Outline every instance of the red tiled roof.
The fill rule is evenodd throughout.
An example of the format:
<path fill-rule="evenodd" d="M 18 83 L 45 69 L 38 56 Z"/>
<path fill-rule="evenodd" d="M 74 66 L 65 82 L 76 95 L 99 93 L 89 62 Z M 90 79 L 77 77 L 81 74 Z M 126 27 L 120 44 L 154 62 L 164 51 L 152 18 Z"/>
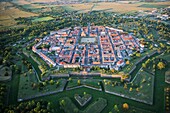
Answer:
<path fill-rule="evenodd" d="M 116 63 L 118 64 L 122 64 L 123 62 L 123 60 L 120 60 Z"/>

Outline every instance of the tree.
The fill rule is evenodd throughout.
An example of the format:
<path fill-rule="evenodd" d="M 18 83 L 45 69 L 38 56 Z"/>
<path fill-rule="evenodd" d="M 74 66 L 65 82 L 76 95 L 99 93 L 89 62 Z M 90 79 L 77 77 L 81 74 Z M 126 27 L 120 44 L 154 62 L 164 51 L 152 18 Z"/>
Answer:
<path fill-rule="evenodd" d="M 129 59 L 127 62 L 126 60 L 126 64 L 129 65 L 130 63 Z"/>
<path fill-rule="evenodd" d="M 78 113 L 79 109 L 78 111 L 78 108 L 74 108 L 74 113 Z"/>
<path fill-rule="evenodd" d="M 164 68 L 165 68 L 165 64 L 163 62 L 159 62 L 157 65 L 158 69 L 160 69 L 160 70 Z"/>
<path fill-rule="evenodd" d="M 60 83 L 58 80 L 56 83 L 56 87 L 58 87 Z"/>
<path fill-rule="evenodd" d="M 124 89 L 127 89 L 127 84 L 125 82 L 124 87 Z"/>
<path fill-rule="evenodd" d="M 80 79 L 79 81 L 78 79 L 77 84 L 80 85 L 81 83 Z"/>
<path fill-rule="evenodd" d="M 65 100 L 62 100 L 59 102 L 60 106 L 64 107 L 66 103 L 65 104 Z"/>
<path fill-rule="evenodd" d="M 50 84 L 53 85 L 54 84 L 54 80 L 50 80 Z"/>
<path fill-rule="evenodd" d="M 86 95 L 88 93 L 85 92 L 82 94 Z"/>
<path fill-rule="evenodd" d="M 45 82 L 43 82 L 43 86 L 46 86 L 48 84 Z"/>
<path fill-rule="evenodd" d="M 54 65 L 50 64 L 50 68 L 54 67 L 52 66 Z"/>
<path fill-rule="evenodd" d="M 162 43 L 160 43 L 161 48 L 165 48 L 165 45 Z"/>
<path fill-rule="evenodd" d="M 136 91 L 139 92 L 139 88 L 136 88 Z"/>
<path fill-rule="evenodd" d="M 123 104 L 123 109 L 125 109 L 125 110 L 129 109 L 129 105 L 126 103 Z"/>
<path fill-rule="evenodd" d="M 131 86 L 129 90 L 131 92 L 133 89 Z"/>
<path fill-rule="evenodd" d="M 136 56 L 139 57 L 142 55 L 140 53 L 136 53 Z"/>
<path fill-rule="evenodd" d="M 72 78 L 70 76 L 69 81 L 72 81 Z"/>
<path fill-rule="evenodd" d="M 142 63 L 142 67 L 145 68 L 146 68 L 146 63 Z"/>
<path fill-rule="evenodd" d="M 119 112 L 118 106 L 116 105 L 114 105 L 114 110 L 117 112 Z"/>

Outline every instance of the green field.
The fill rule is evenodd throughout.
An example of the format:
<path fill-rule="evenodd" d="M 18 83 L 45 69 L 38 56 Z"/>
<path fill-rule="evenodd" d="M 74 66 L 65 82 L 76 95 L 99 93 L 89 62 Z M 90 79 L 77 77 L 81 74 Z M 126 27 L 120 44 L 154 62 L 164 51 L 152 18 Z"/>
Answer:
<path fill-rule="evenodd" d="M 138 7 L 151 8 L 165 8 L 169 6 L 170 5 L 165 5 L 153 4 L 143 4 Z"/>
<path fill-rule="evenodd" d="M 46 21 L 53 20 L 55 18 L 49 17 L 39 17 L 41 18 L 36 18 L 31 21 L 33 22 L 37 22 Z"/>
<path fill-rule="evenodd" d="M 62 6 L 62 9 L 67 10 L 65 11 L 71 12 L 76 11 L 73 7 L 69 6 Z"/>
<path fill-rule="evenodd" d="M 79 79 L 72 79 L 72 80 L 68 82 L 67 89 L 76 87 L 82 85 L 84 85 L 92 87 L 97 89 L 101 89 L 100 83 L 98 86 L 98 83 L 102 80 L 98 79 L 92 79 L 94 78 L 90 79 L 85 79 L 81 78 Z M 79 80 L 80 80 L 80 85 L 76 82 Z"/>
<path fill-rule="evenodd" d="M 49 94 L 47 93 L 52 92 L 62 91 L 63 90 L 66 83 L 66 80 L 65 79 L 61 79 L 55 80 L 53 84 L 51 84 L 48 82 L 43 82 L 47 85 L 41 85 L 41 87 L 39 86 L 40 84 L 37 79 L 35 73 L 26 72 L 26 73 L 20 75 L 19 89 L 18 94 L 18 99 L 22 99 L 35 98 L 37 96 L 41 96 L 45 94 Z M 56 87 L 56 82 L 59 81 L 59 85 L 57 86 Z M 35 86 L 32 85 L 34 84 Z"/>
<path fill-rule="evenodd" d="M 140 57 L 131 58 L 130 63 L 130 64 L 125 66 L 122 70 L 124 73 L 129 73 L 131 69 L 135 66 L 136 66 L 135 63 L 141 59 L 143 57 L 147 55 L 152 53 L 153 52 L 155 51 L 153 50 L 147 50 L 147 52 L 142 53 Z"/>
<path fill-rule="evenodd" d="M 170 54 L 168 53 L 164 53 L 158 57 L 161 58 L 169 62 L 170 62 Z"/>
<path fill-rule="evenodd" d="M 66 113 L 77 113 L 75 112 L 80 113 L 100 113 L 107 105 L 107 100 L 102 98 L 98 98 L 96 101 L 91 104 L 84 110 L 83 111 L 77 108 L 75 104 L 72 102 L 70 98 L 66 97 L 62 98 L 60 100 L 60 103 L 63 99 L 64 103 L 65 104 L 61 105 L 61 107 L 65 112 Z"/>
<path fill-rule="evenodd" d="M 112 81 L 110 81 L 111 83 L 109 84 L 105 84 L 109 82 L 109 81 L 103 82 L 105 88 L 105 92 L 106 91 L 110 93 L 112 93 L 121 94 L 121 95 L 126 97 L 130 99 L 134 98 L 136 100 L 141 100 L 145 102 L 145 103 L 152 104 L 153 102 L 153 96 L 154 80 L 154 76 L 142 70 L 140 70 L 130 84 L 127 84 L 127 88 L 124 88 L 124 85 L 126 84 L 119 84 L 121 85 L 113 83 L 112 83 Z M 138 87 L 139 91 L 136 90 Z M 132 88 L 131 92 L 130 89 L 130 88 Z M 113 86 L 112 84 L 113 84 L 115 85 Z"/>
<path fill-rule="evenodd" d="M 120 111 L 122 110 L 122 104 L 126 102 L 129 106 L 129 110 L 127 113 L 131 112 L 136 109 L 137 113 L 162 113 L 160 112 L 164 111 L 164 98 L 163 100 L 164 94 L 164 87 L 166 87 L 169 85 L 164 82 L 165 78 L 164 73 L 165 75 L 165 71 L 169 68 L 170 65 L 168 65 L 167 68 L 162 70 L 163 71 L 157 70 L 156 71 L 155 79 L 154 96 L 154 103 L 153 105 L 149 105 L 145 104 L 129 99 L 124 98 L 114 95 L 103 92 L 102 92 L 87 88 L 83 88 L 75 89 L 67 91 L 64 90 L 63 92 L 43 97 L 36 98 L 36 100 L 45 100 L 50 101 L 53 109 L 55 109 L 55 112 L 64 113 L 64 111 L 59 108 L 59 100 L 64 97 L 66 96 L 70 98 L 77 107 L 82 110 L 85 110 L 87 106 L 91 104 L 99 98 L 103 98 L 107 99 L 108 103 L 106 107 L 102 112 L 103 113 L 108 113 L 113 110 L 113 106 L 117 104 Z M 89 103 L 89 104 L 81 108 L 79 104 L 74 100 L 74 95 L 77 94 L 83 94 L 83 92 L 86 92 L 87 94 L 91 94 L 93 98 L 92 99 Z M 16 87 L 18 87 L 18 82 L 19 76 L 14 76 L 13 80 L 9 83 L 7 84 L 10 85 L 14 88 L 9 92 L 13 94 L 13 95 L 9 97 L 10 103 L 16 104 L 17 102 L 16 103 L 17 96 L 15 92 L 16 92 Z"/>

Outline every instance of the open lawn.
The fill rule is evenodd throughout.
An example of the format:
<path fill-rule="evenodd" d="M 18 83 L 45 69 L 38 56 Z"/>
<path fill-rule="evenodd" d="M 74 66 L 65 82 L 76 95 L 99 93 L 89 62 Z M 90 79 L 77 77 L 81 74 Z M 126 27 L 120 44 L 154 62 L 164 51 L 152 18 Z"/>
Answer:
<path fill-rule="evenodd" d="M 69 97 L 76 106 L 83 111 L 84 110 L 85 110 L 87 106 L 91 104 L 99 98 L 103 98 L 107 99 L 107 104 L 106 108 L 100 113 L 108 113 L 111 111 L 112 111 L 114 105 L 117 105 L 119 110 L 122 111 L 122 104 L 126 102 L 129 106 L 129 109 L 127 113 L 130 113 L 134 111 L 134 110 L 138 112 L 139 113 L 162 113 L 162 111 L 165 111 L 164 106 L 164 88 L 170 86 L 164 82 L 165 78 L 165 72 L 170 66 L 170 65 L 167 65 L 166 69 L 160 70 L 156 70 L 155 80 L 154 95 L 154 103 L 153 105 L 149 105 L 142 103 L 129 99 L 128 99 L 118 96 L 95 90 L 87 88 L 83 88 L 75 89 L 67 91 L 64 90 L 63 92 L 55 94 L 37 98 L 36 100 L 45 100 L 50 101 L 53 109 L 55 109 L 55 112 L 64 113 L 64 111 L 60 109 L 59 104 L 59 100 L 64 97 Z M 10 93 L 11 94 L 9 100 L 11 104 L 17 103 L 16 101 L 17 97 L 16 95 L 18 84 L 19 76 L 15 75 L 14 75 L 13 79 L 11 82 L 7 82 L 7 84 L 12 86 Z M 86 105 L 84 107 L 80 107 L 80 106 L 76 101 L 74 98 L 74 95 L 77 94 L 82 94 L 85 92 L 92 95 L 92 100 Z M 17 65 L 19 65 L 18 63 Z"/>
<path fill-rule="evenodd" d="M 169 62 L 170 62 L 170 54 L 168 53 L 164 53 L 160 55 L 159 58 L 161 58 Z"/>
<path fill-rule="evenodd" d="M 147 55 L 152 53 L 153 52 L 155 51 L 153 50 L 147 50 L 146 52 L 142 53 L 140 57 L 131 58 L 130 63 L 130 64 L 125 66 L 122 70 L 124 73 L 129 73 L 134 66 L 136 66 L 136 64 L 135 63 Z"/>
<path fill-rule="evenodd" d="M 64 79 L 59 79 L 55 81 L 52 82 L 54 83 L 46 82 L 42 83 L 46 85 L 43 86 L 43 84 L 40 89 L 40 83 L 38 81 L 37 76 L 36 76 L 34 71 L 31 71 L 31 72 L 27 70 L 26 66 L 22 64 L 22 72 L 24 72 L 24 73 L 20 75 L 19 89 L 18 94 L 18 99 L 25 99 L 34 98 L 40 96 L 46 95 L 47 93 L 47 95 L 51 93 L 59 92 L 63 90 L 66 83 L 66 80 Z M 56 86 L 56 82 L 59 82 L 58 86 L 57 84 Z"/>
<path fill-rule="evenodd" d="M 98 79 L 92 79 L 94 78 L 89 79 L 85 79 L 81 78 L 82 79 L 72 79 L 72 80 L 68 82 L 67 89 L 76 87 L 82 85 L 84 85 L 99 89 L 101 89 L 100 84 L 98 86 L 98 83 L 102 80 Z M 80 80 L 80 85 L 78 84 L 78 80 Z"/>
<path fill-rule="evenodd" d="M 153 96 L 154 80 L 154 76 L 149 74 L 149 73 L 146 72 L 141 69 L 137 74 L 135 78 L 134 78 L 130 84 L 125 84 L 127 85 L 126 88 L 124 83 L 124 85 L 120 84 L 112 83 L 112 81 L 110 81 L 103 82 L 104 86 L 106 92 L 113 94 L 115 94 L 131 99 L 143 102 L 148 104 L 152 104 L 153 102 Z M 108 83 L 110 82 L 110 84 Z"/>
<path fill-rule="evenodd" d="M 91 104 L 84 110 L 83 111 L 79 110 L 71 100 L 70 98 L 66 97 L 62 98 L 60 100 L 60 103 L 63 99 L 65 104 L 61 107 L 65 112 L 66 113 L 74 113 L 76 111 L 80 113 L 100 113 L 107 105 L 107 100 L 102 98 L 97 99 L 96 101 Z"/>

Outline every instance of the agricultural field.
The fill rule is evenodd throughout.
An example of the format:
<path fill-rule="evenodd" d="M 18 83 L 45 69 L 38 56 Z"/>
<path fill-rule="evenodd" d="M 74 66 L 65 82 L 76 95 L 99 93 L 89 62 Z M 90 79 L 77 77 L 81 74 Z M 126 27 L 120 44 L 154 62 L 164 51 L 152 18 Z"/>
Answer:
<path fill-rule="evenodd" d="M 34 13 L 23 11 L 17 8 L 12 4 L 8 2 L 0 2 L 0 9 L 1 7 L 0 16 L 0 25 L 1 27 L 10 26 L 16 25 L 17 21 L 14 19 L 21 17 L 26 17 L 37 16 L 39 15 Z"/>
<path fill-rule="evenodd" d="M 90 11 L 93 6 L 93 4 L 91 3 L 87 3 L 85 4 L 74 4 L 63 6 L 62 5 L 63 9 L 64 9 L 68 11 L 77 11 L 82 13 L 86 13 L 86 12 Z"/>
<path fill-rule="evenodd" d="M 45 0 L 14 0 L 11 2 L 16 3 L 21 5 L 28 4 L 36 3 L 43 2 L 44 3 L 49 2 L 53 2 L 57 0 L 47 0 L 49 1 Z"/>
<path fill-rule="evenodd" d="M 144 10 L 144 11 L 148 10 L 152 10 L 154 8 L 159 8 L 166 7 L 170 6 L 166 4 L 170 4 L 170 2 L 166 2 L 152 3 L 147 3 L 147 4 L 140 2 L 135 3 L 131 4 L 123 3 L 110 2 L 110 3 L 105 2 L 103 3 L 94 3 L 88 4 L 90 3 L 86 4 L 76 4 L 63 6 L 65 7 L 65 9 L 69 11 L 69 10 L 73 11 L 77 10 L 78 11 L 80 10 L 82 12 L 87 12 L 91 10 L 92 7 L 92 11 L 100 11 L 105 10 L 111 12 L 122 13 L 135 12 L 140 10 Z M 94 8 L 93 6 L 94 4 Z"/>
<path fill-rule="evenodd" d="M 126 4 L 121 3 L 117 3 L 113 2 L 115 3 L 99 3 L 93 8 L 93 12 L 95 10 L 99 10 L 112 9 L 113 12 L 122 13 L 134 12 L 136 11 L 143 10 L 147 11 L 145 10 L 152 10 L 152 8 L 154 8 L 159 7 L 159 6 L 156 2 L 156 4 L 153 3 L 153 5 L 151 4 L 146 4 L 150 6 L 151 7 L 145 7 L 141 6 L 143 3 Z M 168 6 L 167 4 L 170 3 L 170 1 L 169 3 L 168 1 L 166 5 L 165 3 L 160 3 L 163 5 L 161 5 L 162 7 L 166 7 Z"/>

